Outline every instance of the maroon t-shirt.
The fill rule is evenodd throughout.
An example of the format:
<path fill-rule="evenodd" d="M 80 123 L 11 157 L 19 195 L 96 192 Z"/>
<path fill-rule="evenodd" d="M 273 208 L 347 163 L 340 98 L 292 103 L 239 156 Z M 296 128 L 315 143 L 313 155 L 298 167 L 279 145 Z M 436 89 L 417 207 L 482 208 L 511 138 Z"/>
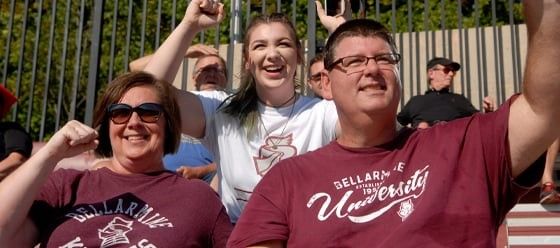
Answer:
<path fill-rule="evenodd" d="M 228 247 L 242 247 L 268 240 L 282 240 L 290 247 L 494 247 L 498 227 L 505 215 L 527 188 L 519 186 L 512 180 L 507 142 L 507 124 L 510 101 L 496 112 L 483 115 L 479 114 L 422 130 L 404 129 L 393 142 L 378 147 L 359 149 L 346 148 L 335 142 L 315 151 L 279 163 L 259 183 L 235 228 L 228 242 Z M 529 184 L 538 182 L 540 174 L 532 173 Z"/>
<path fill-rule="evenodd" d="M 106 168 L 93 171 L 81 171 L 61 169 L 53 173 L 42 189 L 31 209 L 30 214 L 40 232 L 41 247 L 211 247 L 224 247 L 232 228 L 229 218 L 216 193 L 205 183 L 199 180 L 188 180 L 168 171 L 149 174 L 127 176 L 117 174 Z"/>

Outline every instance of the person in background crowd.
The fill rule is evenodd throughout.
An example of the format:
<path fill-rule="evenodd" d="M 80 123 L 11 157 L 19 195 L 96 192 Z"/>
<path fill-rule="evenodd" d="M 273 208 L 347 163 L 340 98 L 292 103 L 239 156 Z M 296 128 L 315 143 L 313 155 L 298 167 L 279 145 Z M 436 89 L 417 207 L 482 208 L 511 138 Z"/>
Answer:
<path fill-rule="evenodd" d="M 13 171 L 26 161 L 31 156 L 32 148 L 32 139 L 29 133 L 19 124 L 15 122 L 5 121 L 7 122 L 0 122 L 0 182 Z M 9 111 L 11 107 L 17 100 L 17 98 L 3 86 L 0 84 L 0 120 L 4 118 Z"/>
<path fill-rule="evenodd" d="M 110 83 L 97 103 L 93 123 L 94 129 L 75 120 L 70 121 L 51 137 L 48 143 L 0 184 L 0 247 L 33 247 L 39 243 L 44 247 L 219 247 L 224 247 L 232 228 L 227 214 L 217 195 L 207 184 L 197 180 L 188 180 L 164 169 L 162 159 L 165 154 L 173 153 L 179 145 L 181 122 L 178 106 L 171 85 L 143 72 L 132 72 L 120 76 Z M 104 166 L 96 170 L 79 171 L 70 169 L 59 169 L 53 172 L 56 164 L 62 159 L 80 154 L 94 148 L 96 154 L 109 160 Z"/>
<path fill-rule="evenodd" d="M 341 25 L 330 37 L 326 45 L 325 66 L 322 82 L 325 99 L 333 99 L 339 116 L 340 132 L 335 141 L 314 151 L 282 161 L 270 170 L 256 187 L 228 242 L 229 247 L 495 247 L 497 230 L 508 212 L 517 202 L 519 198 L 540 180 L 544 163 L 544 151 L 560 134 L 557 125 L 560 120 L 560 66 L 555 62 L 560 61 L 560 2 L 555 0 L 532 0 L 523 2 L 528 35 L 528 49 L 522 94 L 514 95 L 495 112 L 455 120 L 426 129 L 398 128 L 395 119 L 402 93 L 398 63 L 401 59 L 390 32 L 381 24 L 372 20 L 352 20 Z"/>
<path fill-rule="evenodd" d="M 205 54 L 198 57 L 195 63 L 193 76 L 192 78 L 195 83 L 196 91 L 211 91 L 216 90 L 221 91 L 225 91 L 227 84 L 227 68 L 225 60 L 217 54 Z"/>
<path fill-rule="evenodd" d="M 190 179 L 201 179 L 210 183 L 216 173 L 217 168 L 212 154 L 198 139 L 182 134 L 179 148 L 176 153 L 164 156 L 164 162 L 165 168 L 176 172 Z M 192 78 L 195 88 L 194 94 L 203 94 L 202 91 L 213 91 L 218 90 L 223 92 L 227 86 L 227 68 L 225 60 L 218 55 L 218 51 L 215 48 L 200 44 L 190 46 L 185 55 L 185 57 L 197 59 L 195 63 Z M 152 54 L 130 62 L 130 70 L 142 70 L 152 57 Z M 217 185 L 212 186 L 217 190 Z M 224 92 L 224 97 L 228 95 Z"/>
<path fill-rule="evenodd" d="M 337 120 L 334 104 L 329 101 L 303 96 L 297 93 L 295 78 L 297 67 L 303 60 L 302 48 L 291 21 L 282 14 L 253 17 L 244 36 L 241 84 L 235 93 L 226 99 L 216 94 L 195 95 L 185 91 L 176 90 L 181 107 L 181 117 L 184 121 L 182 131 L 190 136 L 201 138 L 215 156 L 220 181 L 219 192 L 232 222 L 236 222 L 257 183 L 275 164 L 284 159 L 319 148 L 334 139 L 336 134 Z M 196 0 L 191 2 L 183 20 L 154 54 L 152 61 L 144 69 L 158 78 L 168 81 L 173 78 L 179 67 L 183 54 L 196 34 L 209 26 L 217 24 L 223 16 L 223 10 L 216 4 L 209 4 L 207 8 L 199 8 L 199 2 L 213 3 L 211 1 Z"/>
<path fill-rule="evenodd" d="M 397 119 L 402 126 L 410 125 L 415 128 L 424 128 L 429 127 L 439 122 L 444 122 L 472 115 L 479 112 L 472 104 L 469 100 L 462 95 L 450 92 L 450 89 L 457 71 L 461 68 L 460 64 L 449 59 L 437 57 L 430 60 L 427 65 L 427 73 L 429 88 L 424 95 L 414 96 L 406 103 L 401 112 L 397 115 Z M 494 100 L 490 97 L 486 97 L 483 102 L 483 106 L 484 112 L 490 112 L 494 110 Z"/>
<path fill-rule="evenodd" d="M 323 56 L 322 53 L 320 53 L 310 60 L 308 70 L 308 85 L 309 87 L 313 92 L 315 96 L 322 99 L 321 75 L 321 72 L 324 68 L 323 60 Z"/>
<path fill-rule="evenodd" d="M 547 152 L 546 163 L 543 175 L 541 181 L 540 204 L 560 204 L 560 193 L 557 191 L 554 176 L 555 171 L 554 169 L 557 156 L 560 146 L 559 147 L 560 138 L 557 138 L 552 145 L 548 148 Z"/>

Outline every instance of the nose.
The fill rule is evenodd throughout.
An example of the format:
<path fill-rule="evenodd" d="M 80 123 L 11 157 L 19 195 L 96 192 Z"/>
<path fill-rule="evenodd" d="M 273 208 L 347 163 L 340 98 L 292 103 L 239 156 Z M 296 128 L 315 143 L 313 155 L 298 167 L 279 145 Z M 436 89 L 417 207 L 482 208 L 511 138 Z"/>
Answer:
<path fill-rule="evenodd" d="M 373 76 L 377 75 L 379 71 L 379 67 L 373 58 L 367 58 L 366 64 L 364 65 L 364 69 L 363 71 L 364 75 L 373 75 Z"/>
<path fill-rule="evenodd" d="M 279 52 L 276 48 L 277 47 L 269 47 L 267 50 L 266 54 L 268 59 L 276 59 L 280 57 L 280 53 Z"/>
<path fill-rule="evenodd" d="M 135 126 L 139 125 L 142 121 L 141 121 L 140 117 L 136 111 L 135 111 L 133 112 L 132 112 L 131 116 L 127 124 L 127 126 Z"/>

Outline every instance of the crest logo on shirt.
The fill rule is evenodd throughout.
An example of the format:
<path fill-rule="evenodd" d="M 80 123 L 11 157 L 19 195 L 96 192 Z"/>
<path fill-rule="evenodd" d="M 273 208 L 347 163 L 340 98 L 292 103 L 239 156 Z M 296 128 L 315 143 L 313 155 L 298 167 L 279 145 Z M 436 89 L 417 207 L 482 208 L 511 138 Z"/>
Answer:
<path fill-rule="evenodd" d="M 111 222 L 109 222 L 107 226 L 102 229 L 98 229 L 99 233 L 98 234 L 100 239 L 102 239 L 101 248 L 110 247 L 119 244 L 129 244 L 130 242 L 126 234 L 133 229 L 132 228 L 133 221 L 127 221 L 119 217 L 115 217 Z"/>
<path fill-rule="evenodd" d="M 403 222 L 414 210 L 414 205 L 411 199 L 407 199 L 409 200 L 400 203 L 400 207 L 397 213 L 401 218 Z"/>
<path fill-rule="evenodd" d="M 297 151 L 296 147 L 292 145 L 293 138 L 291 133 L 286 136 L 282 137 L 276 136 L 268 136 L 265 140 L 265 144 L 259 148 L 258 156 L 254 156 L 253 159 L 256 170 L 259 175 L 263 176 L 277 163 L 283 159 L 291 157 L 297 155 Z"/>

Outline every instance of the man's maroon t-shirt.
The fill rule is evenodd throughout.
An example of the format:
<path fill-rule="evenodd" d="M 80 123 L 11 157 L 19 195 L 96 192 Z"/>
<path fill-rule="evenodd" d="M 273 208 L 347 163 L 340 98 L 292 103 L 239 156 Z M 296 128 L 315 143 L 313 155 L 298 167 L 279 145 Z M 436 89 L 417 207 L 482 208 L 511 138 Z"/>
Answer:
<path fill-rule="evenodd" d="M 517 201 L 526 188 L 517 185 L 512 178 L 507 143 L 509 103 L 494 113 L 469 117 L 421 130 L 405 129 L 390 143 L 378 147 L 359 149 L 346 148 L 334 142 L 322 148 L 295 158 L 284 160 L 272 169 L 257 186 L 228 243 L 228 247 L 241 247 L 269 240 L 282 240 L 290 247 L 494 247 L 498 227 L 507 212 Z M 536 183 L 541 176 L 536 173 L 531 176 L 532 183 Z"/>

